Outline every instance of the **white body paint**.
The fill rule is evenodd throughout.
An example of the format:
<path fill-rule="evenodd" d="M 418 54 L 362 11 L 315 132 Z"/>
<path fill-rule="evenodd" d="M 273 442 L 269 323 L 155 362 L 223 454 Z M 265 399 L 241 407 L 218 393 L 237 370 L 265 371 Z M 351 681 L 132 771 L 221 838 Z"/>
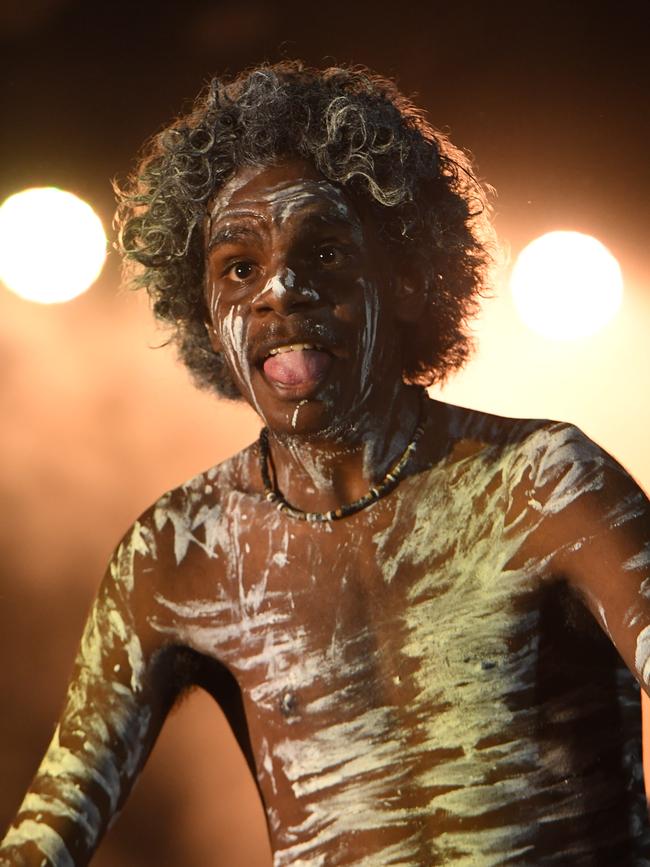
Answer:
<path fill-rule="evenodd" d="M 506 566 L 549 515 L 558 515 L 586 494 L 602 488 L 607 461 L 564 425 L 531 427 L 521 445 L 483 449 L 477 457 L 441 465 L 422 477 L 403 483 L 394 495 L 396 510 L 389 527 L 373 535 L 373 555 L 359 558 L 354 537 L 342 537 L 339 558 L 326 564 L 320 561 L 318 536 L 325 528 L 310 528 L 313 537 L 305 555 L 304 540 L 287 532 L 287 520 L 271 511 L 256 531 L 256 542 L 270 552 L 268 567 L 255 579 L 254 542 L 247 550 L 241 543 L 242 515 L 255 507 L 248 496 L 229 495 L 221 518 L 229 531 L 205 532 L 218 547 L 207 555 L 224 559 L 229 578 L 218 606 L 196 599 L 181 609 L 161 598 L 161 606 L 175 615 L 158 614 L 151 624 L 206 654 L 224 660 L 239 679 L 256 730 L 281 725 L 281 707 L 298 708 L 285 717 L 285 736 L 258 745 L 258 770 L 275 836 L 274 865 L 362 864 L 367 865 L 445 863 L 475 867 L 501 864 L 506 856 L 534 859 L 536 823 L 524 810 L 520 819 L 472 831 L 474 818 L 554 791 L 557 823 L 572 815 L 572 803 L 581 798 L 585 779 L 570 772 L 571 754 L 549 723 L 548 748 L 527 734 L 537 715 L 548 713 L 544 705 L 516 704 L 536 684 L 544 634 L 543 591 L 555 551 L 511 569 Z M 316 573 L 329 576 L 333 612 L 318 619 L 333 617 L 330 641 L 325 650 L 314 636 L 315 623 L 305 621 Z M 378 611 L 350 621 L 344 601 L 369 563 L 376 564 L 385 589 L 374 588 Z M 580 858 L 590 846 L 606 845 L 597 835 L 564 842 L 559 859 Z M 303 814 L 299 823 L 284 821 L 278 793 L 289 787 Z M 576 682 L 558 713 L 581 716 L 583 682 Z M 639 501 L 614 509 L 606 519 L 608 527 L 620 526 L 639 510 Z M 335 862 L 326 854 L 368 837 L 366 856 L 342 855 Z M 587 781 L 597 798 L 608 800 L 611 782 L 594 776 Z M 616 670 L 620 701 L 629 702 L 631 680 Z M 376 831 L 391 829 L 399 839 L 382 844 L 371 842 Z M 508 513 L 507 500 L 516 492 L 526 512 Z M 542 500 L 531 493 L 551 484 L 553 493 Z M 478 431 L 454 431 L 454 436 L 472 441 Z M 279 589 L 282 574 L 290 576 L 291 591 Z M 391 649 L 389 635 L 401 635 L 399 647 Z M 318 467 L 309 467 L 309 475 L 319 484 Z M 644 804 L 638 799 L 634 815 L 640 817 Z M 458 830 L 445 830 L 451 819 Z"/>
<path fill-rule="evenodd" d="M 449 408 L 446 419 L 450 441 L 462 444 L 463 454 L 446 453 L 434 467 L 403 482 L 387 502 L 366 512 L 367 533 L 344 521 L 339 527 L 298 526 L 253 495 L 233 488 L 240 458 L 189 481 L 181 491 L 161 498 L 147 527 L 138 525 L 115 559 L 109 588 L 91 616 L 79 657 L 85 674 L 73 686 L 63 724 L 66 732 L 87 700 L 89 684 L 115 692 L 84 732 L 87 746 L 73 754 L 56 736 L 39 774 L 56 779 L 56 800 L 30 795 L 8 845 L 32 838 L 54 865 L 70 867 L 65 847 L 48 825 L 48 815 L 71 818 L 89 843 L 98 823 L 95 806 L 74 796 L 75 781 L 89 774 L 114 801 L 138 764 L 148 716 L 130 710 L 146 679 L 147 661 L 128 617 L 117 617 L 115 600 L 132 592 L 135 556 L 156 559 L 159 536 L 169 539 L 174 561 L 173 580 L 153 591 L 148 624 L 164 641 L 190 647 L 227 665 L 241 685 L 273 840 L 275 865 L 403 865 L 446 864 L 487 867 L 518 856 L 522 865 L 588 863 L 610 846 L 636 853 L 633 863 L 642 865 L 650 847 L 642 794 L 636 783 L 633 798 L 607 769 L 616 756 L 631 772 L 637 763 L 634 727 L 638 696 L 621 664 L 607 659 L 605 637 L 584 637 L 571 655 L 561 648 L 569 638 L 553 578 L 554 557 L 588 550 L 589 538 L 570 538 L 535 555 L 534 539 L 548 521 L 603 490 L 610 475 L 621 471 L 568 425 L 490 421 L 489 417 Z M 594 534 L 620 532 L 648 506 L 639 495 L 614 502 Z M 636 641 L 638 674 L 647 677 L 650 629 L 626 614 L 625 623 Z M 639 600 L 646 591 L 648 562 L 645 547 L 625 560 L 627 573 L 639 573 Z M 338 533 L 337 553 L 324 562 L 320 534 Z M 120 681 L 113 680 L 112 645 L 122 648 Z M 126 758 L 118 765 L 108 745 L 109 735 L 123 746 Z M 578 748 L 591 737 L 598 746 L 598 762 Z M 207 577 L 198 594 L 189 589 L 199 565 Z M 620 732 L 610 729 L 611 707 L 619 714 Z M 595 594 L 592 601 L 596 616 L 605 602 Z M 383 508 L 391 508 L 390 521 L 381 521 Z M 44 814 L 37 824 L 27 810 Z"/>
<path fill-rule="evenodd" d="M 150 715 L 149 708 L 138 701 L 144 674 L 142 649 L 129 613 L 128 599 L 133 590 L 133 564 L 135 556 L 155 556 L 155 542 L 150 530 L 136 522 L 128 539 L 117 551 L 107 580 L 89 615 L 76 662 L 75 674 L 68 695 L 64 713 L 37 773 L 37 779 L 46 785 L 42 792 L 31 791 L 26 796 L 16 823 L 9 831 L 0 850 L 0 864 L 5 847 L 16 847 L 28 840 L 36 844 L 51 867 L 74 867 L 74 861 L 64 841 L 48 824 L 48 820 L 66 819 L 78 827 L 86 848 L 92 852 L 103 822 L 98 805 L 83 792 L 82 784 L 89 780 L 102 791 L 111 814 L 117 810 L 121 793 L 135 776 L 140 766 Z M 122 662 L 116 665 L 110 661 L 117 652 Z M 79 746 L 79 733 L 83 733 L 83 742 Z"/>

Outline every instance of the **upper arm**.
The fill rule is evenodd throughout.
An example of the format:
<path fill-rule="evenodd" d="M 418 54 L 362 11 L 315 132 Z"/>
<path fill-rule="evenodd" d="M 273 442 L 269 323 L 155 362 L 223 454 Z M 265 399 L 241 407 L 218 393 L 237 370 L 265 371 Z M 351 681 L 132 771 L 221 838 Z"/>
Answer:
<path fill-rule="evenodd" d="M 545 492 L 541 498 L 543 518 L 534 534 L 538 548 L 542 546 L 549 559 L 549 568 L 577 591 L 613 642 L 624 660 L 646 691 L 650 693 L 650 505 L 646 496 L 629 474 L 610 456 L 574 428 L 567 428 L 570 432 L 563 455 L 558 455 L 547 473 Z"/>
<path fill-rule="evenodd" d="M 87 863 L 111 817 L 119 810 L 155 739 L 173 697 L 165 685 L 166 652 L 155 633 L 148 628 L 146 617 L 151 579 L 157 569 L 155 536 L 146 522 L 137 522 L 115 552 L 86 622 L 61 717 L 43 761 L 0 850 L 1 863 L 54 864 L 65 867 Z"/>

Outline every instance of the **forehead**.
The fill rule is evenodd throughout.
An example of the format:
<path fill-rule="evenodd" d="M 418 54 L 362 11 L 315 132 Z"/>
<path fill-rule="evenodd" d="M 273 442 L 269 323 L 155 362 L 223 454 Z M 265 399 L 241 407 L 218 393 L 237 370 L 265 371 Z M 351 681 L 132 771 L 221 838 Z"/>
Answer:
<path fill-rule="evenodd" d="M 224 218 L 248 214 L 270 220 L 279 225 L 298 212 L 315 210 L 325 212 L 340 219 L 355 223 L 359 222 L 355 209 L 347 195 L 341 188 L 324 178 L 308 161 L 293 160 L 269 167 L 246 167 L 238 171 L 224 186 L 212 200 L 208 208 L 208 215 L 213 225 Z"/>

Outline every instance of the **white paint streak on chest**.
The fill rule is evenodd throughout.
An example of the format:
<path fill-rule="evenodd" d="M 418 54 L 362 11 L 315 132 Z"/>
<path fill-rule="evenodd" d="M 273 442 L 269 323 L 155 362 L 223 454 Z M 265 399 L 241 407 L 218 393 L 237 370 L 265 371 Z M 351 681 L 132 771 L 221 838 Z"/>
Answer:
<path fill-rule="evenodd" d="M 356 633 L 339 634 L 338 618 L 328 645 L 318 644 L 294 614 L 309 589 L 309 564 L 297 561 L 294 534 L 278 532 L 282 522 L 269 523 L 261 544 L 269 552 L 268 569 L 252 571 L 246 565 L 253 549 L 241 546 L 243 501 L 233 495 L 221 516 L 212 513 L 211 545 L 205 551 L 227 563 L 228 586 L 219 599 L 161 603 L 180 619 L 173 627 L 197 648 L 212 653 L 247 675 L 249 701 L 262 721 L 276 719 L 284 695 L 312 696 L 299 706 L 308 731 L 287 721 L 285 736 L 271 745 L 265 740 L 258 744 L 258 760 L 273 795 L 284 778 L 302 811 L 302 820 L 289 825 L 275 812 L 276 866 L 328 864 L 324 850 L 365 832 L 392 827 L 404 835 L 399 841 L 379 847 L 354 863 L 422 865 L 422 837 L 412 829 L 433 816 L 449 816 L 459 830 L 442 830 L 428 841 L 430 857 L 478 867 L 501 864 L 504 856 L 528 853 L 532 831 L 528 821 L 472 829 L 472 820 L 512 804 L 545 786 L 565 757 L 548 754 L 542 762 L 537 741 L 530 736 L 529 703 L 517 699 L 534 688 L 539 649 L 538 609 L 529 601 L 555 552 L 513 568 L 509 562 L 547 515 L 557 515 L 582 495 L 603 486 L 603 464 L 593 451 L 577 452 L 565 425 L 542 428 L 510 447 L 485 448 L 409 481 L 415 492 L 405 497 L 406 485 L 396 491 L 396 513 L 391 528 L 374 536 L 375 560 L 384 588 L 404 594 L 396 615 L 403 637 L 398 650 L 409 674 L 390 679 L 392 684 L 413 688 L 409 706 L 401 710 L 387 698 L 364 706 L 351 700 L 356 685 L 377 682 L 376 666 L 386 649 L 363 653 L 364 626 Z M 292 592 L 269 590 L 273 568 L 292 569 Z M 645 672 L 650 663 L 650 627 L 639 635 L 637 666 Z M 638 513 L 638 503 L 620 503 L 608 518 L 612 527 Z M 579 797 L 579 782 L 568 780 L 556 805 L 559 812 Z M 644 568 L 648 558 L 646 551 L 630 560 L 629 568 Z M 521 488 L 519 512 L 512 509 L 512 491 Z M 336 593 L 345 593 L 346 575 L 337 575 Z M 398 793 L 403 790 L 410 792 L 409 809 Z M 319 484 L 319 467 L 310 467 L 310 475 Z"/>
<path fill-rule="evenodd" d="M 453 476 L 440 485 L 433 483 L 419 499 L 412 531 L 406 534 L 404 543 L 385 564 L 385 581 L 395 581 L 403 565 L 419 565 L 422 577 L 409 588 L 404 618 L 408 636 L 402 651 L 417 662 L 416 682 L 419 688 L 415 713 L 421 720 L 427 750 L 462 750 L 462 754 L 433 764 L 418 774 L 417 783 L 426 789 L 444 786 L 477 786 L 493 771 L 496 759 L 506 762 L 512 758 L 511 751 L 479 751 L 480 740 L 508 727 L 513 717 L 506 698 L 530 684 L 533 646 L 528 642 L 517 654 L 508 653 L 508 640 L 512 637 L 513 625 L 512 596 L 521 580 L 515 573 L 496 579 L 522 540 L 518 534 L 507 538 L 504 525 L 503 484 L 499 484 L 479 511 L 475 507 L 478 498 L 498 475 L 511 474 L 509 466 L 475 460 L 472 466 L 458 467 L 464 484 L 455 484 Z M 429 806 L 451 810 L 451 797 L 434 795 Z M 518 631 L 535 633 L 529 616 L 520 618 Z M 437 714 L 427 710 L 434 707 L 442 708 Z M 521 751 L 522 744 L 512 746 Z"/>
<path fill-rule="evenodd" d="M 639 553 L 629 558 L 623 565 L 624 570 L 628 571 L 647 570 L 650 566 L 650 542 L 648 542 Z M 644 588 L 644 592 L 650 595 L 650 589 L 646 585 Z"/>

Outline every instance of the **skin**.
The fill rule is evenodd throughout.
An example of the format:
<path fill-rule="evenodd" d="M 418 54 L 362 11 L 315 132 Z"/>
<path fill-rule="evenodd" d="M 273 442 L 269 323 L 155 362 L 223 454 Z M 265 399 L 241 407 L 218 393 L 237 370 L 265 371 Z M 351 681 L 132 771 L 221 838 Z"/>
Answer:
<path fill-rule="evenodd" d="M 275 865 L 365 865 L 638 864 L 648 844 L 640 779 L 629 779 L 638 758 L 638 681 L 647 691 L 650 668 L 650 523 L 647 499 L 622 468 L 574 427 L 557 422 L 504 419 L 427 400 L 422 411 L 425 430 L 403 481 L 391 495 L 340 522 L 309 524 L 282 513 L 264 498 L 256 444 L 165 495 L 139 519 L 117 549 L 88 622 L 61 725 L 0 853 L 6 864 L 86 864 L 108 822 L 124 801 L 174 700 L 186 685 L 201 684 L 223 705 L 257 780 L 267 817 Z M 382 477 L 410 440 L 420 409 L 420 391 L 402 382 L 399 334 L 421 303 L 383 256 L 367 214 L 305 163 L 242 170 L 212 203 L 206 218 L 206 295 L 212 344 L 225 354 L 243 394 L 270 428 L 270 445 L 279 487 L 292 505 L 321 512 L 357 498 Z M 260 362 L 272 343 L 313 341 L 328 344 L 335 357 L 324 380 L 298 389 L 277 388 L 265 378 Z"/>
<path fill-rule="evenodd" d="M 419 303 L 397 304 L 404 294 L 402 281 L 397 274 L 387 283 L 385 276 L 390 271 L 370 221 L 335 186 L 323 180 L 310 164 L 297 161 L 263 169 L 252 167 L 239 173 L 212 203 L 206 232 L 207 244 L 206 298 L 212 319 L 207 325 L 214 349 L 225 353 L 241 392 L 270 428 L 273 454 L 281 489 L 293 504 L 310 511 L 324 511 L 362 496 L 375 481 L 380 480 L 407 442 L 418 414 L 418 395 L 402 381 L 401 349 L 393 338 L 395 322 L 405 322 L 417 315 Z M 259 367 L 269 343 L 324 342 L 334 355 L 331 375 L 314 393 L 273 387 Z M 378 324 L 377 313 L 380 293 L 390 310 Z"/>

